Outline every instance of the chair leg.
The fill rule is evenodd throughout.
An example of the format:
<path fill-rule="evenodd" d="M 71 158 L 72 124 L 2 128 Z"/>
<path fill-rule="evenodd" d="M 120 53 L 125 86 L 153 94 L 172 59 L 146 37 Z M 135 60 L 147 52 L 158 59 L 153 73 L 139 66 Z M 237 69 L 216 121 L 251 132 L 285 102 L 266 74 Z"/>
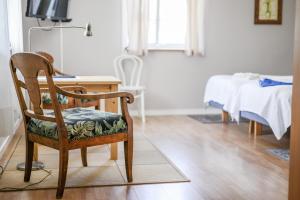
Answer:
<path fill-rule="evenodd" d="M 142 90 L 140 99 L 141 107 L 141 113 L 142 121 L 144 124 L 146 120 L 145 117 L 145 103 L 144 90 L 143 92 Z"/>
<path fill-rule="evenodd" d="M 132 139 L 128 139 L 130 140 L 124 142 L 124 148 L 125 160 L 126 174 L 128 182 L 132 182 L 132 165 L 133 149 L 133 143 Z"/>
<path fill-rule="evenodd" d="M 68 164 L 68 160 L 69 154 L 68 150 L 60 150 L 59 155 L 60 153 L 59 162 L 59 170 L 58 185 L 57 189 L 56 198 L 58 199 L 62 198 L 64 192 L 65 182 L 66 184 L 66 179 Z"/>
<path fill-rule="evenodd" d="M 82 149 L 81 147 L 81 154 L 82 164 L 85 168 L 87 165 L 87 147 L 83 147 Z"/>
<path fill-rule="evenodd" d="M 30 179 L 32 168 L 33 155 L 34 149 L 34 142 L 30 141 L 29 142 L 26 138 L 27 142 L 26 140 L 26 157 L 25 166 L 24 181 L 26 182 L 30 181 Z"/>

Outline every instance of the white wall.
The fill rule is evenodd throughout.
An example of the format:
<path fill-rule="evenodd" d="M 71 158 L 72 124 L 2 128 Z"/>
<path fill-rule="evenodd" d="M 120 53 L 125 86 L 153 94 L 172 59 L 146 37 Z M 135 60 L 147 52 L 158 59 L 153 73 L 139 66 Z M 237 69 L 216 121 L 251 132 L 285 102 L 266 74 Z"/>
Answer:
<path fill-rule="evenodd" d="M 181 52 L 152 52 L 144 58 L 145 64 L 143 79 L 147 88 L 146 107 L 149 110 L 174 109 L 198 109 L 203 107 L 202 99 L 206 82 L 211 75 L 238 72 L 251 72 L 282 75 L 291 74 L 292 68 L 293 35 L 294 25 L 294 14 L 295 0 L 284 0 L 283 19 L 283 26 L 269 25 L 254 25 L 254 0 L 207 0 L 206 31 L 206 57 L 187 57 Z M 70 6 L 69 15 L 73 20 L 71 24 L 83 25 L 88 21 L 92 22 L 94 37 L 90 38 L 83 37 L 81 31 L 71 30 L 64 31 L 64 72 L 81 75 L 114 75 L 112 64 L 113 58 L 121 53 L 121 0 L 70 0 Z M 34 48 L 40 50 L 47 50 L 55 54 L 57 61 L 59 57 L 59 32 L 53 33 L 39 33 L 34 35 Z M 29 18 L 24 18 L 24 37 L 27 38 L 27 30 L 29 26 L 36 26 L 36 20 Z"/>

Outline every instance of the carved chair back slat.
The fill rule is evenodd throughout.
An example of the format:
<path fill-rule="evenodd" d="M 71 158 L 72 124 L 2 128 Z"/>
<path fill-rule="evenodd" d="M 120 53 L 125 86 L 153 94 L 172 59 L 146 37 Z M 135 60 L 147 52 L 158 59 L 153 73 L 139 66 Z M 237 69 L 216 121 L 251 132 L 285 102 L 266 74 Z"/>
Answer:
<path fill-rule="evenodd" d="M 19 53 L 21 54 L 16 54 L 11 57 L 11 64 L 12 72 L 16 74 L 16 68 L 20 71 L 22 76 L 23 76 L 29 97 L 32 104 L 34 113 L 41 115 L 43 115 L 43 111 L 41 107 L 41 97 L 39 87 L 38 78 L 38 74 L 40 71 L 44 71 L 45 73 L 52 74 L 52 72 L 51 65 L 42 57 L 35 54 L 25 53 Z M 22 94 L 18 95 L 22 97 L 24 98 Z M 16 86 L 20 88 L 20 84 Z M 19 83 L 20 80 L 15 80 Z M 17 75 L 14 77 L 18 79 Z"/>
<path fill-rule="evenodd" d="M 26 116 L 25 112 L 28 110 L 24 96 L 22 92 L 22 88 L 27 90 L 33 110 L 34 114 L 40 115 L 44 115 L 42 107 L 42 102 L 40 88 L 38 80 L 38 76 L 40 72 L 44 73 L 46 77 L 50 95 L 51 99 L 53 103 L 53 107 L 57 124 L 57 128 L 62 132 L 66 132 L 66 130 L 61 111 L 57 98 L 56 93 L 55 85 L 51 76 L 55 74 L 52 64 L 44 57 L 40 55 L 33 53 L 18 53 L 11 56 L 10 65 L 12 75 L 16 89 L 17 95 L 19 99 L 20 105 L 24 119 L 24 123 L 27 123 Z M 17 70 L 20 72 L 24 80 L 24 82 L 20 80 L 17 75 Z M 66 134 L 64 134 L 63 138 L 66 138 Z"/>

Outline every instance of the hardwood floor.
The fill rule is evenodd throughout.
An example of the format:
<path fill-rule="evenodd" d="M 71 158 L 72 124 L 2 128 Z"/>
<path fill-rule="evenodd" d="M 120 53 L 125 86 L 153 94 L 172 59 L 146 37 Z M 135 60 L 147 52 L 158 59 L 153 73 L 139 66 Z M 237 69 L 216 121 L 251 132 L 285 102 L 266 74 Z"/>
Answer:
<path fill-rule="evenodd" d="M 167 116 L 165 117 L 148 117 L 145 126 L 136 118 L 134 125 L 135 134 L 144 134 L 192 181 L 188 183 L 164 184 L 129 186 L 115 187 L 105 187 L 66 189 L 63 199 L 95 199 L 104 200 L 108 199 L 115 200 L 159 200 L 163 199 L 182 200 L 240 200 L 244 199 L 249 200 L 283 200 L 287 199 L 288 185 L 288 162 L 280 160 L 266 153 L 266 148 L 279 147 L 287 148 L 289 141 L 285 138 L 281 141 L 277 141 L 273 135 L 267 135 L 259 136 L 256 141 L 251 137 L 249 137 L 247 124 L 242 124 L 238 126 L 234 124 L 222 125 L 224 124 L 203 124 L 190 118 L 183 116 Z M 37 190 L 35 191 L 11 192 L 0 193 L 0 200 L 27 199 L 55 199 L 55 190 Z"/>

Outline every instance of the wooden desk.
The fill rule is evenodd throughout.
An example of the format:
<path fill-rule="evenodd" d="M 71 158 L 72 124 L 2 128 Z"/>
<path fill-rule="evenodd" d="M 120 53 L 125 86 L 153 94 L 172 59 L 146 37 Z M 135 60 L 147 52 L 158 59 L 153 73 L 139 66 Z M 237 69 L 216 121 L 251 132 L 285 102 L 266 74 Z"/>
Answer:
<path fill-rule="evenodd" d="M 54 82 L 59 86 L 72 86 L 76 85 L 85 87 L 86 88 L 88 92 L 111 92 L 118 91 L 118 86 L 121 82 L 120 80 L 112 76 L 76 76 L 76 78 L 54 78 Z M 116 99 L 108 99 L 106 100 L 105 101 L 105 111 L 110 112 L 118 112 L 118 100 Z M 113 144 L 111 144 L 111 159 L 113 160 L 117 160 L 118 154 L 117 143 Z M 46 77 L 39 77 L 40 88 L 41 87 L 47 87 Z M 37 151 L 37 147 L 35 151 L 36 153 L 35 157 L 36 159 L 38 154 Z"/>

